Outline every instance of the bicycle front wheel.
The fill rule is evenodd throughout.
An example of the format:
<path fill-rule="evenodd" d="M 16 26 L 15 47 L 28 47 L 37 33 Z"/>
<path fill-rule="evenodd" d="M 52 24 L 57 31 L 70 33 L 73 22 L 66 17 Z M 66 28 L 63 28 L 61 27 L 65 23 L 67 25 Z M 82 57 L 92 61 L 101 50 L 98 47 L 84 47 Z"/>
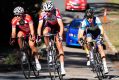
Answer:
<path fill-rule="evenodd" d="M 104 76 L 103 71 L 103 69 L 102 60 L 100 55 L 97 51 L 94 55 L 96 56 L 94 56 L 95 64 L 95 68 L 97 76 L 99 80 L 102 80 Z"/>
<path fill-rule="evenodd" d="M 39 72 L 40 71 L 36 70 L 36 66 L 35 59 L 32 55 L 31 58 L 31 64 L 30 62 L 32 70 L 35 77 L 39 77 Z"/>
<path fill-rule="evenodd" d="M 21 56 L 22 54 L 20 61 L 21 59 L 21 67 L 24 75 L 26 79 L 29 79 L 30 78 L 31 70 L 30 65 L 29 56 L 28 55 L 29 51 L 27 52 L 21 52 Z M 23 60 L 23 56 L 25 53 L 25 60 Z"/>
<path fill-rule="evenodd" d="M 56 59 L 55 66 L 56 70 L 59 78 L 59 80 L 63 80 L 63 75 L 61 73 L 61 66 L 60 68 L 61 65 L 59 61 L 57 60 Z"/>
<path fill-rule="evenodd" d="M 55 72 L 54 61 L 53 57 L 54 59 L 53 55 L 53 51 L 51 50 L 49 50 L 47 54 L 47 58 L 48 68 L 49 74 L 51 78 L 51 80 L 55 80 Z M 50 62 L 50 57 L 52 60 L 52 62 Z M 51 55 L 50 56 L 50 54 L 51 54 Z"/>

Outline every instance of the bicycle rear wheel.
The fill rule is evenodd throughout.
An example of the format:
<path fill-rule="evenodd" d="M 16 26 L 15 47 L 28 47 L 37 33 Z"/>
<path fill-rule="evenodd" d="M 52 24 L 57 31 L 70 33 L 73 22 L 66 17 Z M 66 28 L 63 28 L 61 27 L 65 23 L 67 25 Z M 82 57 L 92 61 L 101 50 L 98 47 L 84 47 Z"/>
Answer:
<path fill-rule="evenodd" d="M 29 79 L 30 78 L 31 70 L 30 63 L 29 59 L 30 61 L 29 57 L 28 53 L 29 55 L 29 51 L 26 52 L 21 52 L 21 56 L 22 55 L 20 59 L 21 65 L 22 70 L 24 75 L 26 79 Z M 24 53 L 25 53 L 25 59 L 24 62 L 22 58 Z"/>

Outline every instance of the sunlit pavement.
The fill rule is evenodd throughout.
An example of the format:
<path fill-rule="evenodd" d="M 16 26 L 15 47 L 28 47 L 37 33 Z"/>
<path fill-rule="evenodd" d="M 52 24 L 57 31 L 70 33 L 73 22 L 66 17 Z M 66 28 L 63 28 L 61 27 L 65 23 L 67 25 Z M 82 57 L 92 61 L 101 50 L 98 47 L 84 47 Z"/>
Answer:
<path fill-rule="evenodd" d="M 64 76 L 64 80 L 99 80 L 96 77 L 96 73 L 94 73 L 90 70 L 92 69 L 88 67 L 86 65 L 86 58 L 85 51 L 79 48 L 65 47 L 64 45 L 65 55 L 65 62 L 66 76 Z M 109 74 L 106 75 L 106 80 L 119 80 L 119 68 L 117 68 L 117 64 L 115 64 L 119 62 L 117 62 L 113 63 L 110 58 L 107 58 L 108 62 L 107 60 L 107 64 L 109 69 Z M 0 73 L 0 80 L 6 80 L 4 79 L 11 80 L 17 79 L 21 80 L 25 78 L 24 77 L 22 71 L 9 71 L 11 72 L 6 72 Z M 36 78 L 33 76 L 31 76 L 31 80 L 33 79 L 34 80 L 50 80 L 50 79 L 49 75 L 46 61 L 43 61 L 42 63 L 41 61 L 42 69 L 40 73 L 40 76 L 37 78 Z"/>

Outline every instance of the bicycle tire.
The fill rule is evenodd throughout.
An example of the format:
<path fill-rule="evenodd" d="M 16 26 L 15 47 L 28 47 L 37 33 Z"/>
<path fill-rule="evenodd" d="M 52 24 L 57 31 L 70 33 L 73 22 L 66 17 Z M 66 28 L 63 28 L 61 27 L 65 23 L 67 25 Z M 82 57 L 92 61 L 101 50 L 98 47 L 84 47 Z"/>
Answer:
<path fill-rule="evenodd" d="M 57 54 L 56 45 L 53 51 L 54 53 L 54 61 L 55 65 L 54 63 L 55 72 L 57 73 L 56 76 L 60 79 L 58 80 L 63 80 L 63 77 L 61 73 L 61 65 L 59 59 L 58 52 Z"/>
<path fill-rule="evenodd" d="M 103 73 L 102 66 L 102 61 L 99 53 L 97 52 L 95 52 L 94 55 L 95 68 L 96 73 L 99 80 L 102 80 L 104 75 Z"/>
<path fill-rule="evenodd" d="M 54 78 L 52 75 L 53 69 L 52 71 L 53 67 L 52 69 L 53 65 L 53 64 L 48 61 L 50 60 L 49 57 L 50 55 L 48 54 L 53 51 L 50 50 L 48 51 L 49 53 L 47 53 L 47 60 L 48 66 L 48 70 L 51 80 L 55 79 Z M 53 58 L 53 57 L 52 56 L 52 58 Z"/>
<path fill-rule="evenodd" d="M 101 55 L 98 53 L 97 52 L 98 61 L 99 59 L 100 71 L 101 77 L 104 78 L 105 76 L 104 72 L 102 71 L 104 71 L 104 67 L 102 61 Z"/>
<path fill-rule="evenodd" d="M 35 77 L 39 77 L 39 71 L 36 70 L 36 68 L 35 57 L 34 59 L 32 55 L 30 59 L 31 59 L 30 66 L 31 64 L 31 68 Z"/>
<path fill-rule="evenodd" d="M 61 73 L 61 69 L 60 65 L 61 65 L 59 61 L 56 60 L 56 68 L 59 79 L 59 80 L 63 80 L 63 75 Z"/>
<path fill-rule="evenodd" d="M 24 52 L 26 57 L 24 62 L 23 60 L 22 62 L 22 58 L 20 59 L 22 71 L 26 79 L 29 79 L 30 78 L 31 70 L 29 58 L 28 53 L 29 55 L 29 51 L 25 52 Z M 22 55 L 22 52 L 21 53 Z"/>

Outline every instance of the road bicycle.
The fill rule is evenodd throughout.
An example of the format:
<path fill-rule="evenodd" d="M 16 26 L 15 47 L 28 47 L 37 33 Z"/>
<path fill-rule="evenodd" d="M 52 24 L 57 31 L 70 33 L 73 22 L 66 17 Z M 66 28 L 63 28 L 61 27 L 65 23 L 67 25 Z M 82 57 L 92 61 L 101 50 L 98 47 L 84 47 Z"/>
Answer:
<path fill-rule="evenodd" d="M 25 35 L 27 36 L 19 37 L 18 38 L 22 40 L 22 50 L 21 48 L 19 52 L 20 56 L 20 60 L 21 68 L 26 79 L 28 79 L 32 76 L 30 75 L 35 75 L 33 76 L 38 77 L 39 75 L 39 71 L 36 70 L 35 59 L 31 52 L 31 50 L 29 46 L 28 41 L 29 35 Z M 24 61 L 23 58 L 23 57 L 25 57 Z"/>
<path fill-rule="evenodd" d="M 97 40 L 91 40 L 93 41 L 89 42 L 90 49 L 89 53 L 90 51 L 89 55 L 89 59 L 91 63 L 92 70 L 95 72 L 96 72 L 98 79 L 101 80 L 105 77 L 105 75 L 103 71 L 104 71 L 104 69 L 102 61 L 101 56 L 98 50 L 97 44 Z"/>
<path fill-rule="evenodd" d="M 60 64 L 59 58 L 60 57 L 57 50 L 57 51 L 56 42 L 55 41 L 56 34 L 51 34 L 51 33 L 49 33 L 41 37 L 49 37 L 49 44 L 48 44 L 48 47 L 46 49 L 48 49 L 46 50 L 47 51 L 47 64 L 48 64 L 48 70 L 51 78 L 51 80 L 56 80 L 57 77 L 59 78 L 59 80 L 63 80 L 63 75 L 61 75 L 61 68 L 60 67 L 61 64 Z M 52 61 L 50 62 L 50 60 Z M 51 60 L 52 59 L 52 60 Z"/>

